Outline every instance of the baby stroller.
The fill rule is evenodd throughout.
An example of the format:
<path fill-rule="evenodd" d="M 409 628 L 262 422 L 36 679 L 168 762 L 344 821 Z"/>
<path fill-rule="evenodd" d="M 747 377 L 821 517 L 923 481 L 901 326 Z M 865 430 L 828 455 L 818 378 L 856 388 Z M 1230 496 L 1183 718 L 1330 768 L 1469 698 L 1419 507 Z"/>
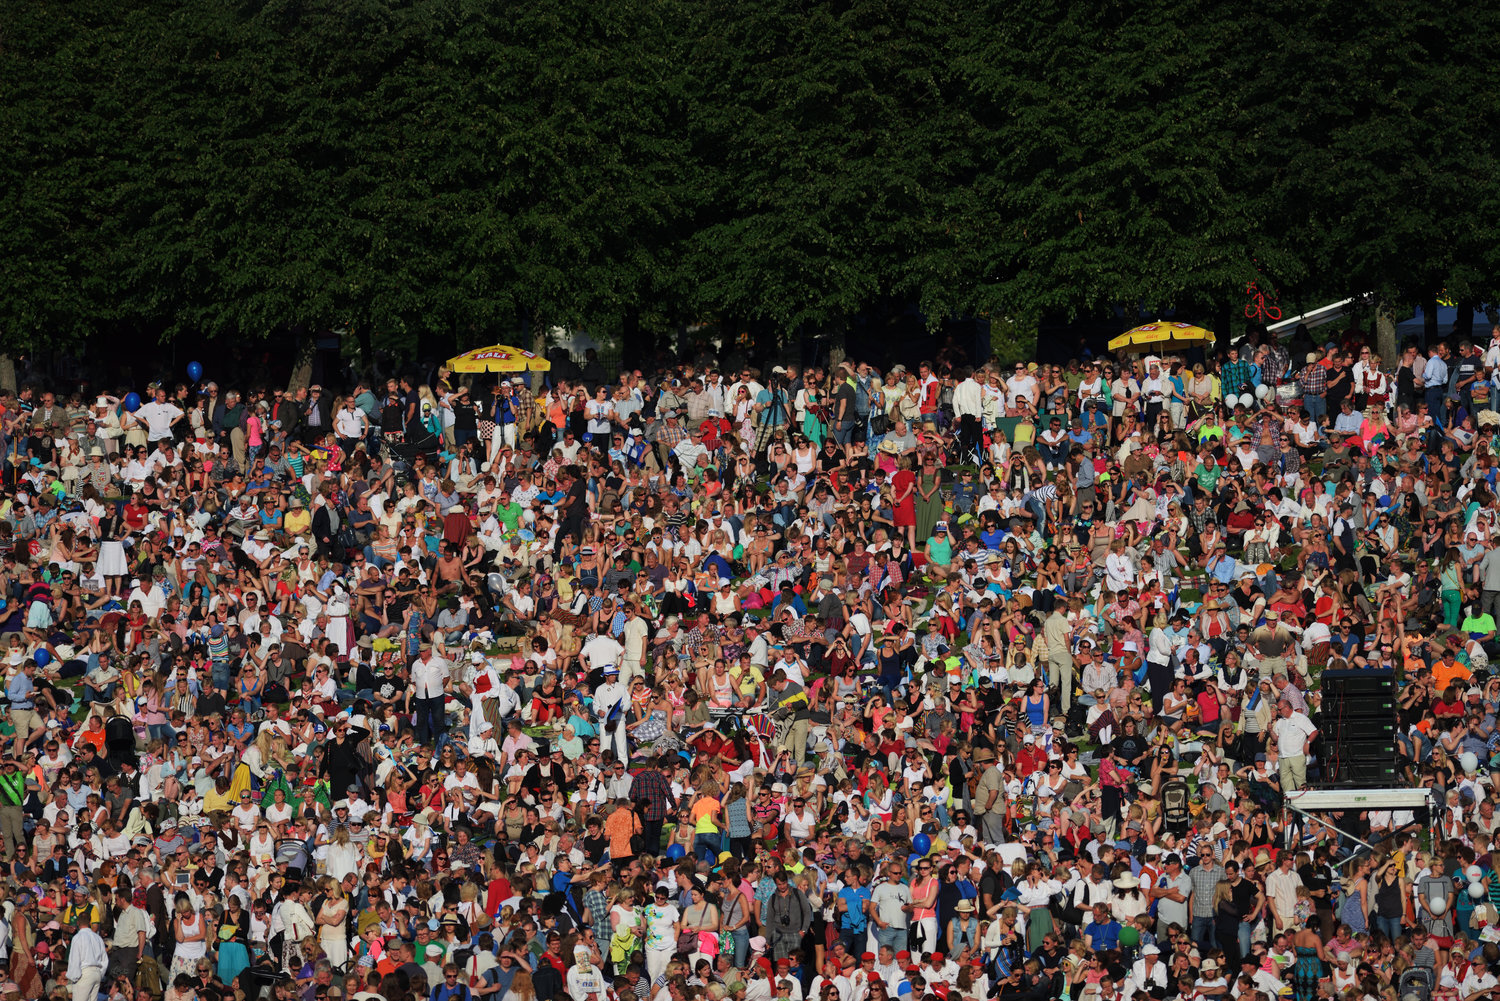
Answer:
<path fill-rule="evenodd" d="M 286 864 L 285 876 L 289 884 L 299 883 L 307 872 L 311 861 L 306 841 L 296 838 L 284 838 L 277 841 L 275 858 L 278 865 Z"/>
<path fill-rule="evenodd" d="M 106 759 L 117 767 L 127 762 L 138 766 L 136 734 L 132 720 L 125 715 L 115 715 L 107 720 L 104 727 L 105 737 L 104 751 Z"/>
<path fill-rule="evenodd" d="M 1427 967 L 1412 967 L 1401 974 L 1398 984 L 1397 995 L 1398 1001 L 1430 1001 L 1434 986 L 1434 971 Z"/>

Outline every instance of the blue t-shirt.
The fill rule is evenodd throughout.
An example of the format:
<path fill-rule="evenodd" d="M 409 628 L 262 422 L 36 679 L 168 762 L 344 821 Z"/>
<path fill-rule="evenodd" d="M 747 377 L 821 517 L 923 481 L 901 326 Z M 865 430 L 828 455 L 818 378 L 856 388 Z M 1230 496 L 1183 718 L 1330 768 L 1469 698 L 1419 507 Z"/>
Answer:
<path fill-rule="evenodd" d="M 1120 923 L 1111 919 L 1103 925 L 1096 922 L 1091 922 L 1084 928 L 1084 934 L 1092 943 L 1092 948 L 1095 952 L 1117 948 L 1121 927 Z"/>
<path fill-rule="evenodd" d="M 839 899 L 846 901 L 847 910 L 840 917 L 841 927 L 849 929 L 857 933 L 866 929 L 867 916 L 864 910 L 864 903 L 872 899 L 870 888 L 863 886 L 856 888 L 845 886 L 839 893 Z"/>

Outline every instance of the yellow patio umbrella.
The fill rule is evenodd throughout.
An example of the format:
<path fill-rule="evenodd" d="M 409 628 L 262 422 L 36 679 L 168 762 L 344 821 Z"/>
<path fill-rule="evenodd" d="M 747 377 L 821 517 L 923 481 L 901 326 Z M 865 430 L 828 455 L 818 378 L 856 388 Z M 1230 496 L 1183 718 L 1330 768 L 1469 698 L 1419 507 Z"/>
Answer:
<path fill-rule="evenodd" d="M 471 350 L 448 360 L 447 367 L 456 373 L 547 371 L 551 368 L 550 362 L 535 353 L 507 345 L 492 345 Z"/>
<path fill-rule="evenodd" d="M 1147 350 L 1158 350 L 1199 345 L 1210 347 L 1216 342 L 1214 333 L 1198 326 L 1182 322 L 1170 322 L 1158 320 L 1132 329 L 1109 341 L 1108 350 L 1137 353 Z"/>

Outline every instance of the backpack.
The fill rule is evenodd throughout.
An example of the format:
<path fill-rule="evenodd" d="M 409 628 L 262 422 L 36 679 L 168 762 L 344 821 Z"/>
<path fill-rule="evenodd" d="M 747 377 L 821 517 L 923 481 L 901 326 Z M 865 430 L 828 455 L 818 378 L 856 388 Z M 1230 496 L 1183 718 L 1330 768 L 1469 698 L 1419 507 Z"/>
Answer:
<path fill-rule="evenodd" d="M 148 992 L 154 996 L 160 996 L 163 992 L 162 984 L 164 979 L 161 965 L 154 957 L 143 956 L 139 958 L 135 983 L 136 989 Z"/>

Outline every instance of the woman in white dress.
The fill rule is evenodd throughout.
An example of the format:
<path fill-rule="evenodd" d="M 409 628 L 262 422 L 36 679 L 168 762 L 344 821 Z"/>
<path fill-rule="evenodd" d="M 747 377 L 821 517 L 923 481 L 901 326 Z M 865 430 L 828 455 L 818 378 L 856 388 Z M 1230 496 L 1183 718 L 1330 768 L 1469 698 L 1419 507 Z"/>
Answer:
<path fill-rule="evenodd" d="M 326 874 L 336 880 L 341 881 L 345 876 L 359 871 L 360 848 L 351 841 L 347 826 L 338 826 L 334 832 L 327 850 L 326 864 Z"/>
<path fill-rule="evenodd" d="M 331 965 L 336 969 L 344 967 L 348 961 L 348 939 L 347 920 L 349 909 L 349 902 L 342 889 L 340 882 L 334 878 L 328 878 L 324 888 L 325 896 L 314 918 L 318 930 L 319 944 Z"/>

